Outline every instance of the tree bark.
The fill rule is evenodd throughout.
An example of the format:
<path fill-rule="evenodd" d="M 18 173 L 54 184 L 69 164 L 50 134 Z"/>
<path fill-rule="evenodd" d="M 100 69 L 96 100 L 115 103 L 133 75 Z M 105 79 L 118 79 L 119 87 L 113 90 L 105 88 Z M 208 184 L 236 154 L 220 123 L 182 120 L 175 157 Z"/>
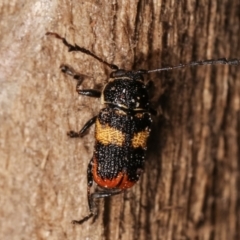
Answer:
<path fill-rule="evenodd" d="M 108 80 L 111 70 L 91 57 L 80 53 L 69 53 L 61 41 L 44 35 L 48 31 L 56 32 L 67 38 L 70 43 L 75 43 L 90 50 L 108 62 L 113 63 L 124 69 L 152 69 L 197 60 L 225 57 L 230 58 L 240 58 L 240 2 L 235 0 L 168 1 L 164 0 L 150 1 L 85 1 L 81 0 L 55 1 L 32 0 L 30 1 L 0 2 L 1 35 L 0 40 L 0 85 L 1 128 L 0 135 L 0 177 L 1 181 L 0 196 L 0 239 L 135 239 L 212 239 L 221 240 L 240 239 L 240 180 L 239 176 L 240 156 L 240 66 L 200 66 L 148 75 L 145 81 L 152 80 L 155 85 L 150 91 L 152 105 L 159 113 L 154 117 L 152 132 L 149 142 L 145 170 L 139 182 L 123 194 L 99 201 L 99 215 L 95 223 L 87 222 L 83 225 L 72 225 L 70 220 L 79 219 L 88 214 L 86 190 L 87 185 L 86 172 L 88 163 L 92 156 L 94 143 L 94 127 L 83 139 L 69 139 L 65 133 L 70 130 L 79 130 L 87 120 L 96 115 L 101 107 L 99 100 L 78 96 L 75 90 L 76 82 L 59 71 L 60 64 L 67 64 L 86 76 L 81 87 L 100 89 Z"/>

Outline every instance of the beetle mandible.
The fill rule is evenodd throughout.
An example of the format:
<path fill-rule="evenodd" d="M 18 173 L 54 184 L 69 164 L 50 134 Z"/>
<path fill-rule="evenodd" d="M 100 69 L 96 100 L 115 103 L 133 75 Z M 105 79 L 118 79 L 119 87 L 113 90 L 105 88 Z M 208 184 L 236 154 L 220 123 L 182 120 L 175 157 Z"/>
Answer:
<path fill-rule="evenodd" d="M 46 35 L 51 35 L 61 40 L 68 48 L 69 52 L 74 51 L 79 51 L 91 56 L 111 68 L 113 71 L 108 82 L 104 87 L 102 91 L 91 89 L 79 90 L 79 81 L 76 88 L 78 94 L 101 99 L 101 103 L 105 106 L 100 111 L 98 115 L 90 119 L 79 132 L 69 131 L 68 136 L 72 138 L 81 137 L 89 127 L 95 124 L 95 143 L 93 156 L 88 165 L 87 174 L 87 192 L 90 214 L 80 220 L 73 220 L 72 224 L 81 224 L 91 218 L 97 216 L 97 208 L 94 200 L 98 198 L 103 198 L 112 196 L 118 194 L 134 185 L 138 180 L 143 170 L 147 146 L 147 142 L 151 129 L 151 114 L 156 114 L 155 110 L 150 108 L 147 88 L 147 84 L 145 84 L 143 76 L 150 73 L 183 68 L 190 66 L 223 64 L 236 65 L 240 65 L 240 59 L 232 59 L 228 60 L 224 58 L 213 60 L 193 61 L 186 64 L 182 64 L 151 70 L 146 70 L 128 71 L 123 69 L 119 69 L 116 65 L 108 63 L 88 50 L 75 44 L 71 45 L 67 40 L 56 33 L 51 32 L 47 32 Z M 61 71 L 80 81 L 81 78 L 73 69 L 66 65 L 61 65 Z M 94 181 L 102 190 L 92 193 L 90 191 Z"/>

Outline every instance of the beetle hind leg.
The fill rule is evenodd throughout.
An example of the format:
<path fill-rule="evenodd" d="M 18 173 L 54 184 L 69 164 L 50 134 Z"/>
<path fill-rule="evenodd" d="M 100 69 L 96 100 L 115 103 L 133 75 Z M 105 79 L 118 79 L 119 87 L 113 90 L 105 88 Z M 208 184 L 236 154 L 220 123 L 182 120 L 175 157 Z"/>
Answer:
<path fill-rule="evenodd" d="M 89 219 L 94 216 L 93 207 L 90 202 L 91 202 L 91 188 L 93 184 L 93 177 L 92 170 L 93 160 L 92 158 L 88 165 L 87 174 L 87 182 L 88 186 L 87 189 L 88 203 L 90 211 L 90 214 L 83 218 L 84 219 L 78 220 L 73 220 L 72 223 L 75 224 L 81 224 L 88 220 Z"/>
<path fill-rule="evenodd" d="M 88 203 L 90 212 L 91 213 L 80 220 L 73 220 L 72 223 L 75 224 L 82 224 L 88 220 L 93 217 L 93 223 L 96 219 L 98 214 L 97 204 L 96 206 L 95 199 L 108 197 L 119 194 L 124 190 L 120 189 L 108 189 L 104 191 L 104 190 L 93 193 L 90 191 L 93 184 L 93 174 L 92 172 L 93 160 L 92 158 L 89 164 L 88 163 L 87 177 L 88 185 L 87 189 Z"/>
<path fill-rule="evenodd" d="M 90 214 L 80 220 L 73 220 L 72 223 L 75 224 L 81 224 L 85 222 L 91 218 L 93 217 L 93 221 L 91 222 L 95 222 L 96 219 L 98 215 L 98 211 L 97 206 L 95 202 L 95 199 L 102 198 L 110 197 L 121 193 L 124 190 L 118 189 L 110 189 L 112 190 L 97 192 L 90 194 L 88 198 L 89 198 L 88 202 L 89 204 Z"/>

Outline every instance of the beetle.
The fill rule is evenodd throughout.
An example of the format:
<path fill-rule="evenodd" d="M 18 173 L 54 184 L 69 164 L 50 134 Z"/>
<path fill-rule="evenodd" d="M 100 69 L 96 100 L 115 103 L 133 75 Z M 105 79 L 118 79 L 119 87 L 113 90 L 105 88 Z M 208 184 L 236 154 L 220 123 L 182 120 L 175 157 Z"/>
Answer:
<path fill-rule="evenodd" d="M 47 32 L 46 35 L 50 35 L 62 40 L 63 44 L 68 47 L 69 52 L 74 51 L 79 51 L 91 56 L 112 69 L 108 83 L 104 86 L 103 90 L 99 91 L 94 89 L 78 89 L 81 82 L 81 76 L 75 72 L 72 68 L 66 65 L 61 65 L 61 70 L 78 81 L 76 89 L 78 94 L 101 99 L 101 104 L 105 106 L 100 110 L 99 114 L 90 119 L 79 132 L 70 131 L 66 134 L 72 138 L 82 137 L 89 127 L 95 124 L 95 144 L 92 158 L 88 164 L 87 175 L 87 190 L 88 202 L 90 214 L 80 220 L 73 220 L 72 224 L 81 224 L 93 217 L 96 218 L 98 210 L 95 203 L 95 199 L 109 197 L 118 194 L 127 189 L 132 187 L 138 180 L 143 170 L 147 146 L 147 142 L 151 129 L 152 115 L 157 113 L 150 107 L 147 88 L 149 87 L 144 81 L 144 75 L 151 73 L 189 67 L 187 66 L 208 65 L 224 64 L 233 65 L 240 65 L 240 59 L 232 59 L 228 60 L 224 58 L 213 60 L 193 61 L 186 64 L 182 64 L 151 70 L 136 70 L 138 71 L 120 69 L 116 65 L 108 63 L 88 50 L 75 44 L 71 45 L 65 38 L 54 32 Z M 91 193 L 91 189 L 94 181 L 102 190 Z"/>

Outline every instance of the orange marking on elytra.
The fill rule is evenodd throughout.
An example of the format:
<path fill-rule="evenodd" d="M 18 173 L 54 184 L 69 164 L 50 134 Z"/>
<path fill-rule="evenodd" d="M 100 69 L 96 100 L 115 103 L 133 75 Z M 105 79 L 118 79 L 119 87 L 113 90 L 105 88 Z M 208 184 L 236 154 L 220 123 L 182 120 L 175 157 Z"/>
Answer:
<path fill-rule="evenodd" d="M 129 180 L 127 174 L 122 172 L 119 172 L 117 176 L 118 177 L 116 177 L 112 179 L 108 179 L 106 178 L 104 179 L 98 175 L 97 170 L 97 161 L 98 160 L 94 159 L 93 166 L 93 170 L 92 170 L 94 181 L 101 187 L 110 189 L 115 188 L 122 189 L 126 189 L 131 187 L 136 183 Z"/>

